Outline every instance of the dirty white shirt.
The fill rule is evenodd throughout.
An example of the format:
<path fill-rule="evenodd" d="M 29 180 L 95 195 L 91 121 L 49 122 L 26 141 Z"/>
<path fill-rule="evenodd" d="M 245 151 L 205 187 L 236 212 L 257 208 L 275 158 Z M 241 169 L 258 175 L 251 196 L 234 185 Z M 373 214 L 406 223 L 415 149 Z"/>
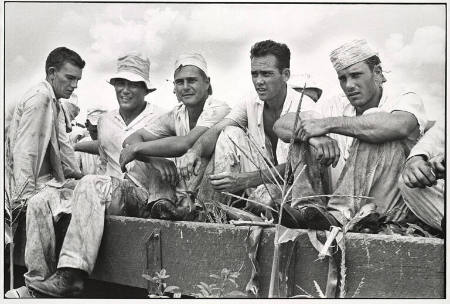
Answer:
<path fill-rule="evenodd" d="M 226 117 L 235 121 L 239 125 L 243 127 L 247 127 L 251 137 L 266 155 L 266 157 L 273 161 L 274 159 L 270 142 L 266 137 L 264 129 L 263 119 L 264 101 L 260 100 L 258 96 L 254 96 L 253 98 L 247 99 L 243 102 L 236 105 Z M 287 92 L 280 117 L 290 112 L 296 112 L 301 95 L 302 94 L 287 86 Z M 276 151 L 277 160 L 279 164 L 286 163 L 289 146 L 290 144 L 278 139 Z M 315 111 L 315 104 L 311 98 L 303 94 L 303 99 L 301 107 L 301 112 L 306 111 Z"/>
<path fill-rule="evenodd" d="M 105 172 L 105 176 L 111 176 L 122 179 L 125 175 L 121 171 L 119 160 L 120 154 L 122 150 L 122 143 L 131 134 L 142 128 L 163 113 L 163 110 L 152 103 L 147 103 L 146 107 L 132 122 L 127 125 L 120 114 L 118 109 L 106 113 L 99 119 L 98 126 L 98 135 L 101 172 Z M 132 171 L 132 167 L 136 165 L 137 161 L 133 161 L 127 166 L 128 172 Z"/>
<path fill-rule="evenodd" d="M 361 115 L 365 115 L 380 112 L 385 112 L 390 113 L 396 111 L 403 111 L 408 112 L 414 115 L 418 121 L 419 135 L 413 133 L 404 141 L 409 148 L 414 145 L 423 133 L 428 121 L 425 112 L 423 101 L 417 94 L 411 91 L 404 91 L 399 94 L 394 94 L 386 84 L 383 88 L 382 96 L 378 107 L 368 109 Z M 356 117 L 356 109 L 350 103 L 345 94 L 342 94 L 318 103 L 316 108 L 322 117 Z M 334 186 L 341 173 L 347 159 L 349 155 L 349 151 L 354 138 L 348 136 L 337 134 L 329 134 L 329 136 L 336 140 L 341 152 L 341 157 L 336 168 L 331 168 L 332 183 Z"/>
<path fill-rule="evenodd" d="M 80 172 L 75 160 L 74 150 L 70 144 L 69 136 L 66 132 L 66 122 L 60 102 L 56 99 L 53 89 L 47 81 L 43 80 L 26 92 L 17 104 L 12 115 L 5 144 L 6 163 L 7 188 L 10 183 L 13 190 L 25 186 L 22 197 L 27 198 L 49 181 L 54 180 L 59 183 L 65 182 L 65 176 Z M 39 176 L 39 174 L 48 148 L 51 173 L 44 176 Z"/>

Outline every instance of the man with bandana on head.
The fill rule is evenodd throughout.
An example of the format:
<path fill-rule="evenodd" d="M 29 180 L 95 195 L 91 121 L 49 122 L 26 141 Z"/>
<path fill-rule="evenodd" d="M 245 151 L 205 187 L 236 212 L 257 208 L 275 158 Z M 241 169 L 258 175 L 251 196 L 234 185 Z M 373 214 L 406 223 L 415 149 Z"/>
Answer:
<path fill-rule="evenodd" d="M 386 80 L 383 74 L 380 59 L 365 40 L 354 40 L 343 45 L 331 52 L 330 59 L 337 73 L 340 85 L 345 95 L 336 99 L 326 101 L 321 108 L 320 119 L 301 119 L 296 130 L 296 138 L 300 143 L 315 140 L 321 136 L 325 136 L 327 141 L 333 143 L 333 149 L 324 150 L 320 158 L 326 165 L 332 164 L 339 178 L 334 188 L 333 195 L 328 201 L 327 207 L 298 200 L 302 193 L 296 193 L 293 205 L 286 208 L 294 215 L 300 228 L 328 229 L 330 225 L 341 226 L 345 224 L 361 211 L 384 217 L 386 221 L 400 222 L 408 215 L 407 208 L 401 197 L 397 183 L 403 166 L 411 148 L 423 133 L 427 122 L 424 106 L 420 97 L 412 91 L 406 91 L 400 94 L 393 94 L 389 87 L 383 85 Z M 289 140 L 295 115 L 288 114 L 278 120 L 274 128 L 277 135 L 285 141 Z M 371 199 L 361 198 L 361 196 L 373 198 Z"/>
<path fill-rule="evenodd" d="M 151 217 L 155 218 L 176 220 L 191 219 L 195 212 L 195 207 L 190 195 L 197 192 L 202 179 L 202 174 L 188 178 L 179 175 L 177 171 L 186 151 L 191 148 L 198 138 L 230 112 L 230 107 L 224 102 L 213 97 L 211 82 L 208 72 L 206 60 L 198 53 L 181 54 L 175 62 L 174 71 L 174 92 L 179 102 L 173 109 L 130 136 L 124 141 L 120 159 L 121 167 L 125 172 L 127 163 L 136 159 L 146 161 L 154 178 L 149 185 L 149 204 L 154 205 L 151 209 Z M 170 161 L 165 169 L 161 169 L 150 159 L 154 157 L 175 157 L 174 162 Z"/>

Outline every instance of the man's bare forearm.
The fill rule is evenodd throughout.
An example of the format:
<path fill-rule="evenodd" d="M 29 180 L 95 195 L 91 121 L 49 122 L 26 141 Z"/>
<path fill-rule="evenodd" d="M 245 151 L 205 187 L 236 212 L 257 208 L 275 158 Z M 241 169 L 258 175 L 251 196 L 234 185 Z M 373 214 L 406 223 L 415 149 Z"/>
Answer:
<path fill-rule="evenodd" d="M 285 166 L 285 164 L 281 164 L 276 166 L 275 167 L 275 168 L 260 170 L 246 173 L 245 179 L 246 187 L 247 188 L 257 187 L 258 186 L 264 183 L 275 183 L 273 177 L 274 175 L 275 177 L 279 183 L 282 183 L 282 180 L 278 177 L 279 175 L 284 176 Z M 272 175 L 271 173 L 269 170 L 272 170 Z M 275 170 L 279 172 L 275 172 L 275 171 Z"/>
<path fill-rule="evenodd" d="M 99 146 L 98 140 L 91 140 L 93 141 L 80 142 L 76 143 L 74 147 L 74 150 L 79 152 L 83 152 L 91 154 L 99 155 L 98 144 Z"/>
<path fill-rule="evenodd" d="M 334 133 L 353 137 L 371 143 L 379 143 L 394 140 L 404 139 L 413 131 L 417 125 L 417 120 L 412 114 L 405 112 L 400 113 L 377 113 L 354 117 L 330 117 L 321 119 L 326 127 L 329 133 Z"/>

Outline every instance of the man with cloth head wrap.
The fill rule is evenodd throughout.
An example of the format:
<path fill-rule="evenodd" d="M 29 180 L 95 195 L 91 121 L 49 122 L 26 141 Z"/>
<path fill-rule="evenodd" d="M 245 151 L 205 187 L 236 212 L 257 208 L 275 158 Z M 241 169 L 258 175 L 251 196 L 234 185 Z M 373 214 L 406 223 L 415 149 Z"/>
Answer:
<path fill-rule="evenodd" d="M 423 103 L 420 97 L 412 91 L 406 91 L 399 95 L 393 95 L 390 89 L 382 84 L 387 81 L 382 72 L 380 59 L 365 40 L 353 40 L 332 51 L 330 57 L 345 96 L 326 101 L 320 109 L 321 118 L 301 120 L 296 130 L 296 139 L 302 142 L 309 142 L 323 138 L 324 149 L 319 155 L 320 162 L 326 166 L 333 164 L 332 172 L 339 177 L 331 197 L 326 206 L 311 204 L 299 199 L 302 195 L 294 185 L 293 202 L 298 208 L 287 207 L 295 216 L 301 228 L 327 229 L 332 225 L 338 226 L 343 225 L 354 217 L 364 207 L 365 211 L 374 209 L 388 221 L 398 222 L 405 219 L 407 208 L 402 199 L 397 184 L 402 167 L 411 148 L 423 132 L 427 122 Z M 287 114 L 275 124 L 275 131 L 279 137 L 286 141 L 290 139 L 295 115 Z M 371 200 L 360 196 L 371 197 Z"/>
<path fill-rule="evenodd" d="M 149 166 L 154 178 L 149 185 L 149 202 L 153 202 L 151 213 L 152 218 L 170 219 L 175 220 L 190 219 L 190 213 L 195 210 L 191 197 L 187 194 L 197 192 L 203 175 L 187 178 L 178 175 L 177 170 L 187 150 L 192 147 L 200 136 L 229 113 L 230 109 L 226 103 L 217 99 L 212 96 L 212 90 L 206 62 L 202 55 L 194 53 L 180 55 L 174 65 L 174 92 L 179 102 L 173 109 L 133 134 L 124 141 L 124 147 L 120 159 L 122 170 L 126 169 L 126 164 L 135 159 L 146 161 Z M 161 157 L 175 157 L 174 162 L 166 160 L 167 165 L 162 167 L 153 161 Z"/>

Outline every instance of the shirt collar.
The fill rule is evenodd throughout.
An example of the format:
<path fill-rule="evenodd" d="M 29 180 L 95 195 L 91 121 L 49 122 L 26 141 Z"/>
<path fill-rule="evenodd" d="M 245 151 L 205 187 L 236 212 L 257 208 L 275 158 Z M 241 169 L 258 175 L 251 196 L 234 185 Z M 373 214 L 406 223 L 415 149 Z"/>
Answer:
<path fill-rule="evenodd" d="M 153 106 L 148 102 L 146 103 L 146 107 L 130 124 L 126 127 L 132 127 L 133 125 L 154 112 Z M 126 125 L 121 115 L 120 114 L 119 109 L 116 109 L 114 115 L 115 118 L 125 125 Z"/>
<path fill-rule="evenodd" d="M 48 89 L 53 100 L 56 100 L 56 98 L 53 88 L 49 82 L 45 79 L 44 78 L 43 83 L 47 88 Z"/>
<path fill-rule="evenodd" d="M 343 116 L 350 117 L 356 116 L 356 111 L 355 107 L 353 107 L 348 99 L 345 94 L 341 95 L 346 99 L 347 103 L 347 104 L 344 108 Z M 380 99 L 380 101 L 377 107 L 377 108 L 381 108 L 387 101 L 388 97 L 387 88 L 384 86 L 383 85 L 382 95 Z"/>

